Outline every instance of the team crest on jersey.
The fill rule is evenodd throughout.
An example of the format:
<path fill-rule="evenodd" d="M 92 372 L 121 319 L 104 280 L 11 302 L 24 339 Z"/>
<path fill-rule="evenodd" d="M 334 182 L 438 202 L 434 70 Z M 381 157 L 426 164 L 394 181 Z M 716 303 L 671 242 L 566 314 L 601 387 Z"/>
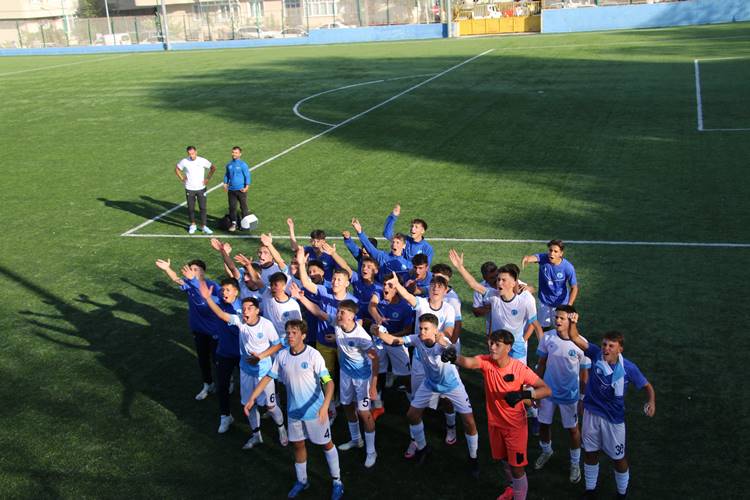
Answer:
<path fill-rule="evenodd" d="M 354 341 L 350 340 L 349 342 L 348 340 L 348 344 L 351 348 L 352 347 L 355 345 Z"/>
<path fill-rule="evenodd" d="M 575 357 L 576 354 L 574 350 L 572 349 L 571 348 L 568 352 L 568 355 L 571 357 Z"/>
<path fill-rule="evenodd" d="M 258 332 L 257 334 L 257 338 L 260 339 L 264 338 L 263 337 L 263 332 Z"/>
<path fill-rule="evenodd" d="M 564 275 L 562 272 L 558 272 L 557 274 L 557 278 L 560 279 L 561 279 L 565 276 Z"/>
<path fill-rule="evenodd" d="M 516 309 L 512 309 L 511 312 L 512 315 L 514 316 L 518 315 L 518 310 Z"/>
<path fill-rule="evenodd" d="M 303 370 L 308 368 L 308 366 L 309 366 L 307 362 L 302 362 L 301 365 L 300 365 Z"/>
<path fill-rule="evenodd" d="M 395 312 L 394 313 L 393 312 L 391 316 L 393 319 L 397 319 L 399 318 L 399 314 Z"/>

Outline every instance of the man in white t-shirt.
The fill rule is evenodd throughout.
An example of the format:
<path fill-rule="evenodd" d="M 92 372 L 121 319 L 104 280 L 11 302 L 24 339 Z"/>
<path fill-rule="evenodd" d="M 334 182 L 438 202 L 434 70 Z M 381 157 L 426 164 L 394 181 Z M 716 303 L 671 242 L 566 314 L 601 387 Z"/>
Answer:
<path fill-rule="evenodd" d="M 177 176 L 183 184 L 185 189 L 190 225 L 187 232 L 194 234 L 197 229 L 195 218 L 195 202 L 198 201 L 201 220 L 201 230 L 206 234 L 213 234 L 206 224 L 207 213 L 206 206 L 206 186 L 217 168 L 208 160 L 197 155 L 197 149 L 193 146 L 188 146 L 186 149 L 188 156 L 184 158 L 176 165 L 175 172 Z M 209 170 L 208 175 L 205 175 L 205 170 Z"/>

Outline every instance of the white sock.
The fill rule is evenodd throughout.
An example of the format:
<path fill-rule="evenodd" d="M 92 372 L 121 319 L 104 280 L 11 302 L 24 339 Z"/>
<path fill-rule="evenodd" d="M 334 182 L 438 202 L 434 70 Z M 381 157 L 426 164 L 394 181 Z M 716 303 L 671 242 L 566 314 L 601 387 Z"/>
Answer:
<path fill-rule="evenodd" d="M 300 463 L 295 463 L 295 469 L 298 482 L 303 483 L 307 483 L 307 479 L 306 462 Z"/>
<path fill-rule="evenodd" d="M 470 458 L 477 458 L 478 440 L 478 434 L 471 435 L 465 434 L 468 449 Z"/>
<path fill-rule="evenodd" d="M 352 441 L 360 441 L 361 439 L 360 429 L 359 425 L 359 421 L 358 420 L 354 422 L 348 422 L 348 425 Z"/>
<path fill-rule="evenodd" d="M 454 412 L 452 413 L 445 413 L 446 426 L 449 427 L 455 427 L 456 423 L 456 413 Z"/>
<path fill-rule="evenodd" d="M 599 468 L 599 464 L 591 465 L 584 463 L 584 476 L 585 480 L 586 490 L 592 490 L 596 489 L 598 478 Z"/>
<path fill-rule="evenodd" d="M 575 448 L 577 449 L 570 449 L 570 456 L 571 464 L 579 465 L 580 461 L 580 456 L 581 452 L 580 448 Z"/>
<path fill-rule="evenodd" d="M 369 456 L 369 454 L 375 453 L 375 431 L 371 432 L 365 432 L 364 435 L 366 446 L 366 452 Z"/>
<path fill-rule="evenodd" d="M 414 425 L 410 425 L 410 431 L 412 436 L 416 443 L 419 450 L 422 450 L 426 445 L 426 440 L 424 432 L 424 427 L 422 421 L 418 424 Z"/>
<path fill-rule="evenodd" d="M 340 479 L 339 459 L 337 450 L 335 446 L 328 450 L 324 450 L 325 456 L 328 463 L 329 469 L 330 474 L 334 481 L 336 481 Z"/>
<path fill-rule="evenodd" d="M 250 428 L 253 433 L 259 428 L 259 414 L 255 405 L 250 411 L 248 416 L 248 420 Z"/>
<path fill-rule="evenodd" d="M 628 486 L 629 480 L 629 468 L 626 472 L 622 473 L 616 471 L 614 472 L 617 490 L 619 494 L 626 494 Z"/>
<path fill-rule="evenodd" d="M 283 425 L 283 415 L 281 411 L 278 406 L 274 406 L 274 407 L 268 410 L 268 412 L 274 422 L 277 426 L 279 426 Z"/>
<path fill-rule="evenodd" d="M 552 453 L 552 443 L 551 441 L 545 442 L 540 440 L 539 444 L 541 448 L 544 453 Z"/>

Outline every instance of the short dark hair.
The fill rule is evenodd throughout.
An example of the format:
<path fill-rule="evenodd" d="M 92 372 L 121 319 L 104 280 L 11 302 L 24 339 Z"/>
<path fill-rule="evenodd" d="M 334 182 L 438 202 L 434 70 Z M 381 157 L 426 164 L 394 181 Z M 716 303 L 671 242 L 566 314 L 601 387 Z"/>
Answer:
<path fill-rule="evenodd" d="M 396 233 L 393 237 L 393 239 L 398 239 L 404 242 L 406 242 L 406 235 L 405 235 L 402 233 Z"/>
<path fill-rule="evenodd" d="M 326 232 L 320 229 L 314 229 L 310 234 L 310 238 L 313 239 L 319 239 L 323 240 L 326 239 Z"/>
<path fill-rule="evenodd" d="M 439 324 L 439 322 L 437 316 L 431 313 L 424 313 L 426 314 L 422 314 L 419 318 L 419 323 L 420 323 L 426 322 L 434 324 L 437 328 Z"/>
<path fill-rule="evenodd" d="M 444 277 L 440 276 L 433 276 L 431 280 L 430 284 L 438 284 L 443 286 L 446 288 L 450 287 L 449 286 L 448 282 Z"/>
<path fill-rule="evenodd" d="M 562 240 L 558 239 L 551 239 L 547 244 L 548 249 L 552 246 L 558 246 L 562 252 L 565 248 L 564 242 Z"/>
<path fill-rule="evenodd" d="M 428 228 L 426 221 L 420 218 L 414 218 L 416 219 L 412 219 L 411 224 L 419 224 L 423 227 L 426 232 Z"/>
<path fill-rule="evenodd" d="M 309 269 L 312 267 L 317 267 L 322 270 L 325 271 L 325 267 L 322 261 L 315 259 L 311 260 L 307 263 L 307 268 Z"/>
<path fill-rule="evenodd" d="M 196 150 L 196 147 L 191 145 L 190 145 L 186 147 L 186 151 L 188 152 L 192 150 Z"/>
<path fill-rule="evenodd" d="M 350 278 L 349 272 L 348 272 L 342 268 L 335 268 L 332 274 L 343 274 L 347 279 L 351 279 Z"/>
<path fill-rule="evenodd" d="M 504 266 L 506 267 L 513 270 L 514 271 L 516 275 L 516 278 L 517 280 L 519 275 L 520 277 L 520 268 L 514 263 L 509 263 Z"/>
<path fill-rule="evenodd" d="M 262 268 L 260 264 L 256 262 L 252 262 L 251 266 L 259 275 L 262 271 Z"/>
<path fill-rule="evenodd" d="M 618 331 L 610 331 L 603 334 L 603 339 L 613 342 L 618 342 L 624 348 L 624 334 Z"/>
<path fill-rule="evenodd" d="M 503 274 L 503 273 L 511 275 L 514 279 L 514 280 L 518 280 L 518 275 L 517 266 L 511 265 L 502 265 L 498 270 L 498 274 Z"/>
<path fill-rule="evenodd" d="M 227 285 L 232 286 L 236 289 L 239 290 L 239 285 L 237 280 L 233 278 L 225 278 L 221 280 L 220 284 L 222 287 Z"/>
<path fill-rule="evenodd" d="M 199 259 L 193 259 L 187 263 L 188 267 L 195 265 L 206 271 L 206 265 L 204 261 Z"/>
<path fill-rule="evenodd" d="M 487 276 L 487 275 L 496 273 L 498 268 L 496 264 L 492 261 L 488 261 L 484 263 L 483 263 L 480 269 L 480 271 L 483 277 Z"/>
<path fill-rule="evenodd" d="M 500 330 L 496 330 L 490 333 L 488 337 L 490 342 L 499 342 L 503 343 L 507 345 L 511 345 L 515 342 L 515 338 L 512 333 L 506 330 L 502 329 Z"/>
<path fill-rule="evenodd" d="M 389 281 L 395 276 L 399 284 L 403 285 L 403 280 L 402 276 L 396 273 L 392 272 L 383 277 L 384 282 L 385 281 Z"/>
<path fill-rule="evenodd" d="M 369 262 L 375 265 L 375 267 L 379 269 L 379 264 L 376 260 L 369 256 L 366 256 L 362 258 L 361 263 L 362 264 Z"/>
<path fill-rule="evenodd" d="M 285 273 L 281 272 L 274 272 L 269 278 L 269 284 L 272 284 L 277 282 L 281 282 L 286 283 L 287 281 L 287 277 Z"/>
<path fill-rule="evenodd" d="M 419 265 L 425 265 L 429 264 L 429 262 L 428 257 L 424 254 L 416 254 L 412 259 L 412 263 L 415 267 Z"/>
<path fill-rule="evenodd" d="M 378 247 L 378 241 L 376 238 L 372 237 L 368 237 L 368 241 L 376 248 Z"/>
<path fill-rule="evenodd" d="M 243 299 L 242 300 L 242 304 L 249 303 L 253 304 L 256 308 L 260 309 L 260 304 L 257 298 L 255 297 L 247 297 Z"/>
<path fill-rule="evenodd" d="M 237 150 L 241 152 L 242 152 L 242 148 L 238 146 L 234 146 L 233 145 L 232 150 Z"/>
<path fill-rule="evenodd" d="M 431 271 L 434 274 L 442 274 L 448 276 L 449 278 L 452 277 L 453 272 L 451 267 L 448 264 L 438 263 L 432 266 Z"/>
<path fill-rule="evenodd" d="M 304 320 L 298 319 L 290 319 L 285 324 L 285 331 L 291 328 L 295 328 L 299 329 L 303 336 L 306 336 L 308 330 L 307 325 Z"/>
<path fill-rule="evenodd" d="M 341 309 L 346 310 L 350 312 L 355 315 L 357 314 L 358 310 L 358 306 L 354 301 L 349 299 L 346 299 L 341 301 L 338 305 L 338 309 Z"/>
<path fill-rule="evenodd" d="M 559 305 L 554 309 L 557 311 L 564 312 L 570 314 L 575 313 L 577 312 L 574 306 L 566 304 L 561 304 L 563 305 Z"/>

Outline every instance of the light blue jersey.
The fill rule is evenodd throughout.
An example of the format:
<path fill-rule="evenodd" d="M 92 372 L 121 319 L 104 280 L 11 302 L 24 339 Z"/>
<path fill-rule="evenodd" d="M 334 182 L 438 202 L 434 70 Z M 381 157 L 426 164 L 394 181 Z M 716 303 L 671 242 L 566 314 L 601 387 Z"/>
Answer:
<path fill-rule="evenodd" d="M 325 365 L 323 358 L 317 350 L 309 346 L 305 347 L 300 353 L 294 354 L 288 349 L 280 351 L 267 375 L 272 378 L 280 381 L 285 385 L 287 392 L 287 413 L 289 419 L 302 420 L 315 420 L 325 400 L 321 383 L 330 382 L 330 375 Z"/>
<path fill-rule="evenodd" d="M 544 374 L 544 380 L 551 389 L 551 399 L 555 404 L 563 405 L 575 403 L 579 400 L 580 388 L 580 370 L 590 368 L 591 363 L 582 350 L 572 341 L 561 338 L 557 331 L 553 330 L 546 333 L 540 342 L 537 352 L 540 358 L 546 358 L 546 366 Z"/>
<path fill-rule="evenodd" d="M 447 393 L 458 387 L 461 384 L 456 367 L 453 363 L 446 363 L 441 360 L 441 355 L 445 348 L 437 343 L 430 347 L 426 346 L 419 337 L 419 335 L 414 334 L 402 338 L 405 346 L 414 346 L 416 356 L 418 357 L 424 368 L 425 376 L 424 382 L 432 391 L 440 393 Z"/>
<path fill-rule="evenodd" d="M 359 324 L 355 323 L 355 327 L 352 331 L 348 332 L 339 326 L 335 326 L 335 333 L 338 350 L 338 357 L 341 370 L 353 379 L 369 379 L 372 374 L 371 362 L 367 354 L 370 349 L 374 348 L 374 344 L 372 339 Z"/>
<path fill-rule="evenodd" d="M 265 351 L 271 347 L 280 343 L 279 337 L 271 321 L 260 316 L 254 326 L 243 322 L 240 316 L 235 315 L 231 315 L 228 324 L 239 327 L 240 357 L 240 369 L 247 374 L 256 377 L 260 378 L 266 375 L 271 368 L 272 364 L 271 358 L 267 357 L 261 360 L 255 365 L 248 363 L 247 359 L 251 353 L 259 354 Z"/>

